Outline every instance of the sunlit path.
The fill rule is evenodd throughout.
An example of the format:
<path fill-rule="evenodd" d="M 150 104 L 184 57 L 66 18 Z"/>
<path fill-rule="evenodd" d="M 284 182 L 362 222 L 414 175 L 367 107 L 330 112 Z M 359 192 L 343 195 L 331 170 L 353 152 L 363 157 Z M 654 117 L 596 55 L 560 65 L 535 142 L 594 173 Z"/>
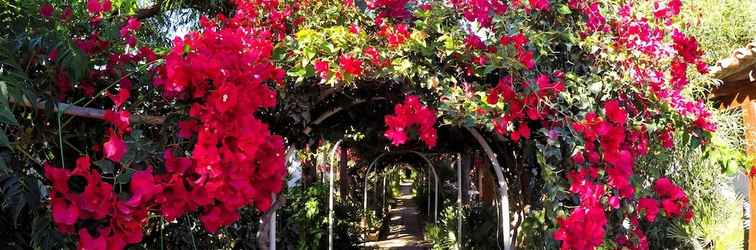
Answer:
<path fill-rule="evenodd" d="M 413 199 L 411 188 L 413 183 L 407 182 L 401 182 L 401 195 L 396 198 L 396 206 L 390 210 L 390 231 L 386 239 L 378 241 L 365 243 L 365 247 L 371 249 L 429 249 L 423 239 L 423 230 L 416 205 Z"/>

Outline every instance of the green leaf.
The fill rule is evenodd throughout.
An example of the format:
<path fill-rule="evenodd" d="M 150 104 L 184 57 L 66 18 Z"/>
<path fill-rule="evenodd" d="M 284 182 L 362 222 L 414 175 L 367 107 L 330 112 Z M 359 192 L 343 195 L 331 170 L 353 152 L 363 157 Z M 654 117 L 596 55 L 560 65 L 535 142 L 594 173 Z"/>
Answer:
<path fill-rule="evenodd" d="M 5 131 L 0 129 L 0 146 L 10 147 L 10 142 L 7 136 Z"/>
<path fill-rule="evenodd" d="M 0 123 L 17 126 L 19 124 L 18 123 L 12 112 L 7 107 L 0 107 Z"/>
<path fill-rule="evenodd" d="M 572 13 L 572 12 L 568 6 L 563 4 L 561 4 L 557 6 L 557 12 L 563 15 L 568 15 Z"/>
<path fill-rule="evenodd" d="M 103 159 L 101 160 L 100 160 L 93 162 L 94 165 L 99 167 L 103 174 L 112 175 L 114 172 L 114 165 L 111 160 Z"/>
<path fill-rule="evenodd" d="M 119 174 L 116 178 L 115 181 L 115 183 L 120 184 L 127 184 L 130 182 L 131 178 L 131 177 L 136 171 L 132 169 L 128 168 L 130 169 L 126 169 Z"/>
<path fill-rule="evenodd" d="M 63 237 L 54 227 L 49 214 L 45 214 L 34 217 L 31 228 L 32 232 L 31 239 L 31 244 L 32 248 L 45 250 L 52 249 L 61 249 L 60 245 L 64 239 Z"/>
<path fill-rule="evenodd" d="M 5 176 L 0 176 L 0 192 L 3 196 L 1 207 L 5 210 L 11 212 L 11 217 L 14 222 L 14 227 L 17 226 L 18 217 L 20 215 L 27 203 L 26 197 L 24 194 L 24 188 L 18 176 L 14 175 L 7 175 Z"/>

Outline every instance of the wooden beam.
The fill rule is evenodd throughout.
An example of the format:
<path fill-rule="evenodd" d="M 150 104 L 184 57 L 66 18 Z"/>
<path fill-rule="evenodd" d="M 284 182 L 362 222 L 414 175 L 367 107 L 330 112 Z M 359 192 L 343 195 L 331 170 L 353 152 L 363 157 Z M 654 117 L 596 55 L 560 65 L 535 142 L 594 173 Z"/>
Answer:
<path fill-rule="evenodd" d="M 728 81 L 717 87 L 712 91 L 712 95 L 715 97 L 730 96 L 744 91 L 750 88 L 756 88 L 756 84 L 747 79 L 743 80 L 735 81 Z"/>
<path fill-rule="evenodd" d="M 746 130 L 745 135 L 747 146 L 746 151 L 749 156 L 756 156 L 756 102 L 749 98 L 748 97 L 744 103 L 743 101 L 743 120 Z M 750 205 L 750 228 L 748 236 L 748 246 L 749 250 L 756 250 L 756 180 L 756 176 L 752 176 L 748 173 L 745 174 L 749 177 L 749 197 L 748 201 Z"/>

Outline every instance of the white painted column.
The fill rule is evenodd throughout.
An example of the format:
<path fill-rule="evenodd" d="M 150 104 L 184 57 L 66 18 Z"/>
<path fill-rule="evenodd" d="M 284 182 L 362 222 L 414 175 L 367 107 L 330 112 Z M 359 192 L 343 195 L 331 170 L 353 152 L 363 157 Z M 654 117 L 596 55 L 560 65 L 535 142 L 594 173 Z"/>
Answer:
<path fill-rule="evenodd" d="M 493 166 L 494 171 L 496 175 L 499 188 L 499 192 L 501 205 L 501 224 L 505 250 L 509 250 L 513 249 L 512 242 L 512 237 L 510 234 L 509 207 L 508 198 L 508 186 L 502 172 L 502 168 L 499 164 L 496 155 L 490 146 L 475 128 L 465 127 L 479 143 L 488 157 Z"/>
<path fill-rule="evenodd" d="M 430 175 L 431 175 L 430 171 L 428 171 L 426 172 L 427 180 L 427 187 L 426 191 L 427 201 L 427 208 L 426 213 L 430 213 L 431 211 L 431 197 L 430 192 L 432 187 L 431 186 L 431 180 Z M 429 170 L 432 166 L 428 166 Z M 427 217 L 430 218 L 430 216 Z"/>
<path fill-rule="evenodd" d="M 333 166 L 330 166 L 329 181 L 329 212 L 328 216 L 329 224 L 328 231 L 329 229 L 329 250 L 333 250 L 333 207 L 334 197 L 333 193 L 334 193 Z"/>
<path fill-rule="evenodd" d="M 333 169 L 334 161 L 333 161 L 336 150 L 340 146 L 341 140 L 339 140 L 334 146 L 328 156 L 330 161 L 328 162 L 329 166 L 329 204 L 328 223 L 329 237 L 328 242 L 329 246 L 328 250 L 333 250 L 333 217 L 334 211 L 333 213 L 334 193 L 334 173 Z"/>
<path fill-rule="evenodd" d="M 462 249 L 462 192 L 462 172 L 461 161 L 462 155 L 458 153 L 457 156 L 456 166 L 457 170 L 457 195 L 458 193 L 457 202 L 457 235 L 458 249 Z"/>
<path fill-rule="evenodd" d="M 276 250 L 276 210 L 273 210 L 273 211 L 270 218 L 269 241 L 269 250 Z M 274 204 L 276 202 L 277 196 L 274 192 L 272 195 L 272 202 L 270 203 Z"/>

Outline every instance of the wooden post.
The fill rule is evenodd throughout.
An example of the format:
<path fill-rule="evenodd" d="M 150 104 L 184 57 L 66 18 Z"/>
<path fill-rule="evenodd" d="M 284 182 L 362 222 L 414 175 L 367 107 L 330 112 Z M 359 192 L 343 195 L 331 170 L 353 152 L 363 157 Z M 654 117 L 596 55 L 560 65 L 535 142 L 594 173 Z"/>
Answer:
<path fill-rule="evenodd" d="M 750 156 L 756 156 L 756 101 L 753 101 L 748 98 L 742 103 L 744 124 L 745 126 L 745 137 L 747 144 L 747 154 Z M 749 174 L 751 173 L 746 173 L 749 181 L 749 194 L 750 216 L 750 228 L 747 241 L 748 247 L 749 250 L 756 250 L 756 177 Z"/>

